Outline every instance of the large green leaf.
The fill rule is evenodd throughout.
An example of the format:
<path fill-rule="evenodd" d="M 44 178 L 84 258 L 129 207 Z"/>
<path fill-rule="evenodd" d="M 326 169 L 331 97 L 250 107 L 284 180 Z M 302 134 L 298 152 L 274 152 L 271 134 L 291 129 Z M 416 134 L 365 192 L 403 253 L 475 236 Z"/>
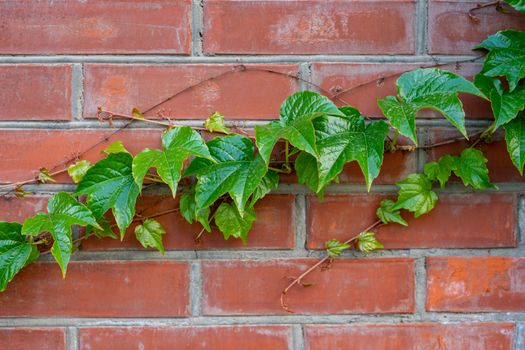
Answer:
<path fill-rule="evenodd" d="M 31 258 L 32 255 L 38 255 L 38 251 L 36 247 L 28 243 L 25 236 L 21 234 L 22 225 L 15 222 L 0 222 L 0 292 L 4 291 L 7 285 L 20 270 L 24 267 Z"/>
<path fill-rule="evenodd" d="M 300 152 L 296 159 L 294 165 L 298 180 L 298 183 L 306 185 L 312 191 L 317 193 L 322 200 L 324 188 L 319 188 L 319 172 L 317 160 L 315 157 L 305 152 Z"/>
<path fill-rule="evenodd" d="M 325 97 L 317 93 L 309 91 L 299 92 L 288 97 L 281 106 L 279 120 L 260 126 L 255 127 L 256 144 L 263 159 L 268 163 L 270 158 L 271 153 L 276 143 L 280 139 L 288 140 L 295 147 L 312 155 L 317 157 L 317 153 L 315 143 L 315 134 L 312 120 L 321 115 L 342 115 L 335 104 Z"/>
<path fill-rule="evenodd" d="M 525 13 L 525 0 L 506 0 L 504 1 L 513 7 L 517 10 Z"/>
<path fill-rule="evenodd" d="M 87 194 L 87 205 L 91 210 L 96 219 L 101 217 L 111 208 L 120 232 L 121 239 L 123 239 L 126 229 L 131 223 L 135 214 L 135 205 L 140 189 L 133 177 L 132 170 L 132 163 L 133 159 L 131 155 L 126 152 L 108 154 L 107 158 L 102 159 L 89 169 L 79 184 L 75 193 L 77 195 Z"/>
<path fill-rule="evenodd" d="M 496 186 L 490 183 L 487 166 L 486 167 L 487 160 L 479 149 L 467 148 L 461 153 L 460 157 L 456 157 L 454 172 L 463 182 L 465 186 L 469 185 L 476 189 L 498 188 Z"/>
<path fill-rule="evenodd" d="M 236 207 L 228 203 L 221 203 L 215 214 L 215 223 L 219 229 L 223 234 L 225 239 L 229 239 L 230 236 L 241 239 L 245 244 L 247 241 L 247 237 L 252 225 L 256 218 L 255 210 L 251 207 L 247 207 L 243 215 L 240 214 Z"/>
<path fill-rule="evenodd" d="M 482 73 L 490 77 L 505 76 L 509 84 L 510 91 L 513 91 L 518 85 L 519 80 L 525 77 L 525 32 L 521 32 L 512 30 L 505 30 L 492 35 L 480 44 L 475 47 L 475 49 L 483 48 L 489 51 L 484 63 Z"/>
<path fill-rule="evenodd" d="M 71 225 L 89 226 L 90 225 L 99 229 L 101 228 L 92 213 L 87 207 L 80 203 L 68 193 L 62 192 L 53 196 L 49 201 L 47 206 L 48 214 L 43 213 L 39 213 L 32 217 L 25 220 L 22 229 L 22 234 L 34 236 L 44 232 L 49 232 L 54 240 L 51 252 L 61 269 L 64 277 L 65 275 L 73 247 Z"/>
<path fill-rule="evenodd" d="M 141 224 L 135 227 L 135 231 L 136 239 L 140 242 L 142 246 L 146 248 L 150 247 L 155 248 L 164 255 L 165 250 L 162 241 L 162 237 L 166 232 L 165 230 L 159 222 L 153 219 L 147 219 Z"/>
<path fill-rule="evenodd" d="M 256 204 L 256 202 L 263 198 L 273 189 L 277 188 L 279 183 L 279 178 L 278 174 L 274 171 L 269 170 L 258 185 L 252 195 L 250 203 L 250 207 Z"/>
<path fill-rule="evenodd" d="M 510 122 L 504 125 L 505 131 L 505 138 L 508 152 L 513 163 L 519 171 L 522 176 L 523 174 L 523 169 L 525 162 L 525 112 L 522 112 L 514 119 Z"/>
<path fill-rule="evenodd" d="M 395 184 L 400 188 L 398 195 L 398 197 L 394 210 L 401 209 L 405 209 L 415 213 L 416 218 L 423 214 L 427 213 L 433 209 L 438 199 L 437 194 L 432 189 L 432 182 L 425 174 L 410 174 L 407 178 Z"/>
<path fill-rule="evenodd" d="M 143 180 L 150 168 L 154 167 L 162 180 L 170 187 L 173 197 L 175 197 L 184 161 L 191 155 L 204 158 L 211 159 L 209 151 L 204 141 L 200 135 L 190 127 L 185 126 L 170 129 L 163 134 L 162 141 L 163 149 L 159 150 L 146 148 L 135 157 L 132 164 L 133 176 L 139 187 L 142 187 Z"/>
<path fill-rule="evenodd" d="M 467 93 L 483 97 L 483 93 L 476 88 L 471 82 L 453 73 L 435 68 L 428 68 L 424 69 L 418 69 L 402 74 L 397 81 L 397 97 L 388 96 L 384 99 L 378 100 L 378 104 L 381 109 L 394 128 L 417 144 L 415 120 L 417 112 L 422 109 L 430 108 L 438 111 L 467 138 L 464 122 L 465 116 L 462 104 L 458 97 L 458 93 Z"/>
<path fill-rule="evenodd" d="M 210 209 L 209 207 L 203 208 L 198 208 L 195 199 L 195 191 L 193 188 L 192 191 L 184 194 L 180 197 L 179 206 L 181 214 L 186 220 L 187 222 L 191 224 L 195 221 L 199 222 L 207 230 L 205 231 L 211 232 L 210 222 L 209 224 Z"/>
<path fill-rule="evenodd" d="M 212 204 L 223 195 L 228 193 L 234 201 L 240 213 L 243 217 L 246 204 L 249 198 L 256 189 L 267 172 L 267 168 L 265 162 L 259 154 L 254 155 L 254 149 L 253 144 L 250 139 L 239 135 L 231 135 L 226 137 L 216 138 L 208 142 L 208 147 L 214 162 L 208 160 L 196 159 L 190 165 L 187 170 L 186 174 L 196 174 L 198 181 L 196 187 L 196 204 L 198 208 L 206 208 Z"/>
<path fill-rule="evenodd" d="M 477 87 L 490 99 L 495 121 L 495 126 L 494 130 L 515 118 L 519 112 L 525 108 L 525 85 L 519 86 L 511 92 L 505 91 L 499 79 L 486 76 L 482 74 L 478 74 L 474 81 Z"/>

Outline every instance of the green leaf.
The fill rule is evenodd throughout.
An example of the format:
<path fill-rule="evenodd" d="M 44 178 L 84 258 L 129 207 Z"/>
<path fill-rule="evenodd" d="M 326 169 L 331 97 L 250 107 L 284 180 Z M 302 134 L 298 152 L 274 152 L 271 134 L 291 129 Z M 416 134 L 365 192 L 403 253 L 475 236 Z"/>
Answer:
<path fill-rule="evenodd" d="M 339 257 L 343 251 L 349 249 L 351 245 L 344 243 L 340 242 L 335 239 L 334 239 L 327 241 L 325 244 L 325 248 L 327 252 L 328 256 L 332 258 Z"/>
<path fill-rule="evenodd" d="M 396 204 L 393 209 L 405 209 L 415 213 L 416 218 L 423 214 L 427 213 L 433 209 L 438 199 L 437 194 L 432 189 L 432 182 L 425 174 L 410 174 L 405 180 L 395 183 L 400 188 Z"/>
<path fill-rule="evenodd" d="M 132 166 L 133 176 L 140 189 L 142 187 L 143 181 L 150 168 L 154 167 L 162 180 L 170 187 L 173 197 L 175 197 L 179 181 L 181 177 L 181 173 L 184 162 L 190 155 L 203 158 L 212 159 L 207 147 L 200 134 L 193 130 L 190 126 L 171 128 L 163 134 L 162 140 L 163 150 L 158 150 L 146 148 L 138 154 L 133 160 Z"/>
<path fill-rule="evenodd" d="M 234 201 L 241 216 L 243 216 L 246 204 L 249 198 L 256 189 L 267 171 L 266 164 L 259 154 L 255 155 L 253 144 L 250 139 L 239 135 L 232 135 L 224 137 L 211 139 L 207 144 L 215 163 L 208 160 L 194 160 L 187 170 L 191 173 L 196 173 L 198 181 L 196 187 L 196 195 L 195 195 L 197 207 L 202 208 L 208 207 L 223 195 L 228 193 Z M 196 162 L 198 165 L 191 165 Z"/>
<path fill-rule="evenodd" d="M 164 256 L 165 251 L 162 240 L 162 236 L 167 232 L 165 230 L 159 222 L 153 219 L 145 219 L 141 225 L 136 226 L 135 233 L 137 240 L 141 243 L 144 248 L 150 247 L 155 248 Z"/>
<path fill-rule="evenodd" d="M 387 199 L 385 199 L 380 202 L 380 207 L 376 211 L 377 216 L 383 223 L 387 224 L 393 222 L 398 223 L 404 226 L 408 226 L 407 222 L 403 219 L 400 213 L 400 210 L 395 208 L 396 203 Z"/>
<path fill-rule="evenodd" d="M 240 238 L 246 245 L 247 237 L 252 225 L 256 218 L 255 210 L 251 207 L 247 207 L 243 215 L 240 214 L 236 207 L 228 203 L 223 202 L 217 209 L 215 215 L 215 223 L 224 236 L 226 240 L 231 236 L 235 238 Z"/>
<path fill-rule="evenodd" d="M 133 159 L 130 153 L 111 153 L 106 158 L 101 160 L 91 167 L 78 185 L 75 195 L 87 194 L 87 205 L 92 211 L 95 218 L 99 219 L 110 209 L 111 209 L 120 232 L 121 239 L 123 239 L 126 229 L 131 223 L 135 214 L 135 207 L 137 198 L 140 190 L 133 177 L 132 172 L 132 163 Z"/>
<path fill-rule="evenodd" d="M 324 190 L 326 186 L 321 188 L 319 186 L 319 173 L 318 164 L 316 158 L 309 154 L 304 152 L 300 152 L 295 161 L 294 165 L 298 180 L 298 183 L 304 184 L 311 190 L 316 193 L 322 198 Z"/>
<path fill-rule="evenodd" d="M 54 240 L 51 252 L 61 269 L 64 277 L 69 263 L 72 250 L 72 238 L 71 225 L 89 226 L 90 225 L 100 229 L 100 227 L 92 213 L 87 207 L 80 203 L 68 193 L 60 192 L 52 197 L 49 201 L 47 206 L 48 214 L 43 213 L 39 213 L 25 221 L 22 227 L 22 234 L 25 235 L 35 236 L 43 232 L 49 232 Z"/>
<path fill-rule="evenodd" d="M 182 216 L 186 219 L 187 222 L 191 224 L 195 221 L 199 222 L 205 228 L 207 232 L 211 232 L 210 222 L 209 224 L 210 209 L 209 207 L 203 208 L 197 208 L 195 200 L 195 192 L 193 188 L 192 191 L 188 193 L 184 193 L 180 198 L 179 204 L 179 208 Z"/>
<path fill-rule="evenodd" d="M 108 154 L 123 153 L 129 153 L 129 151 L 124 146 L 122 141 L 116 141 L 112 143 L 109 146 L 103 150 L 102 153 Z"/>
<path fill-rule="evenodd" d="M 110 220 L 105 216 L 103 216 L 97 220 L 98 225 L 99 223 L 100 228 L 96 228 L 89 225 L 86 229 L 86 234 L 93 233 L 96 237 L 100 239 L 105 238 L 109 238 L 116 239 L 117 237 L 111 225 Z"/>
<path fill-rule="evenodd" d="M 357 249 L 362 252 L 367 253 L 374 251 L 374 250 L 384 248 L 384 246 L 378 241 L 377 240 L 374 233 L 372 232 L 363 232 L 358 235 L 357 240 Z"/>
<path fill-rule="evenodd" d="M 69 175 L 73 180 L 76 183 L 80 182 L 92 165 L 89 161 L 85 160 L 81 160 L 73 164 L 70 165 L 67 170 Z"/>
<path fill-rule="evenodd" d="M 279 177 L 277 173 L 273 171 L 269 170 L 262 179 L 256 188 L 252 195 L 250 206 L 254 206 L 256 202 L 265 197 L 273 189 L 277 188 L 279 183 Z"/>
<path fill-rule="evenodd" d="M 519 86 L 511 92 L 508 92 L 504 90 L 499 79 L 488 77 L 482 74 L 478 74 L 475 78 L 474 82 L 485 94 L 490 99 L 495 121 L 495 125 L 494 130 L 514 119 L 520 111 L 524 110 L 525 106 L 525 85 Z"/>
<path fill-rule="evenodd" d="M 204 126 L 208 131 L 213 132 L 220 132 L 226 134 L 230 134 L 230 133 L 229 129 L 225 126 L 224 116 L 217 112 L 214 112 L 210 117 L 206 119 L 204 123 Z"/>
<path fill-rule="evenodd" d="M 471 82 L 453 73 L 435 68 L 418 69 L 402 74 L 397 81 L 397 97 L 389 96 L 377 102 L 390 124 L 402 134 L 408 137 L 417 145 L 417 139 L 415 121 L 416 115 L 419 110 L 429 108 L 438 111 L 467 138 L 464 122 L 465 115 L 462 104 L 458 97 L 458 93 L 467 93 L 482 97 L 486 97 Z"/>
<path fill-rule="evenodd" d="M 438 180 L 440 184 L 441 188 L 444 188 L 446 183 L 450 177 L 453 170 L 457 169 L 456 158 L 450 155 L 445 155 L 440 158 L 437 162 L 430 162 L 424 165 L 424 171 L 425 174 L 431 181 Z"/>
<path fill-rule="evenodd" d="M 37 260 L 31 257 L 36 249 L 37 258 L 38 256 L 38 251 L 35 247 L 28 243 L 25 236 L 21 234 L 22 225 L 15 222 L 0 222 L 0 292 L 5 291 L 7 285 L 22 268 L 26 266 L 29 260 Z"/>
<path fill-rule="evenodd" d="M 513 7 L 517 10 L 525 13 L 525 0 L 506 0 L 504 1 Z"/>
<path fill-rule="evenodd" d="M 505 131 L 505 138 L 508 152 L 513 163 L 522 176 L 523 174 L 523 169 L 525 162 L 525 113 L 521 112 L 515 119 L 508 123 L 504 125 Z"/>
<path fill-rule="evenodd" d="M 495 77 L 500 76 L 505 76 L 509 84 L 510 91 L 512 91 L 517 87 L 518 83 L 525 75 L 525 32 L 510 30 L 505 30 L 492 35 L 480 44 L 475 47 L 476 50 L 482 48 L 490 51 L 484 62 L 482 73 L 487 76 Z"/>
<path fill-rule="evenodd" d="M 332 115 L 342 115 L 337 106 L 327 98 L 317 93 L 308 91 L 294 93 L 286 99 L 281 106 L 279 120 L 260 126 L 255 127 L 256 144 L 263 159 L 268 165 L 272 150 L 279 139 L 284 139 L 289 141 L 295 147 L 316 157 L 317 153 L 315 142 L 315 133 L 312 120 L 318 116 L 327 114 Z"/>
<path fill-rule="evenodd" d="M 488 174 L 489 172 L 486 166 L 487 160 L 479 149 L 467 148 L 461 153 L 460 157 L 456 158 L 456 167 L 453 172 L 461 179 L 466 186 L 471 185 L 473 188 L 478 189 L 497 188 L 495 185 L 491 184 Z"/>

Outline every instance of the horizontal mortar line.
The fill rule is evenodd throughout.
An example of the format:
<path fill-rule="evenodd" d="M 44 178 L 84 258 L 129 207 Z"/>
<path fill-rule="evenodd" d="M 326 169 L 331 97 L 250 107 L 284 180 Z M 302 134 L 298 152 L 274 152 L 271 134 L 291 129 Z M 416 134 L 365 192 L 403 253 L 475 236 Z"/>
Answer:
<path fill-rule="evenodd" d="M 434 63 L 453 62 L 474 59 L 480 55 L 471 55 L 360 55 L 231 55 L 197 56 L 159 55 L 0 55 L 0 64 L 23 63 L 139 63 L 157 64 L 174 63 L 234 63 L 238 64 L 245 63 L 282 63 L 323 62 L 364 63 L 369 62 L 374 63 L 378 62 L 383 63 Z"/>
<path fill-rule="evenodd" d="M 281 315 L 235 316 L 207 316 L 172 318 L 74 318 L 55 317 L 37 318 L 24 318 L 20 317 L 6 318 L 0 318 L 0 327 L 65 327 L 69 326 L 86 327 L 104 327 L 133 326 L 137 327 L 182 326 L 206 326 L 235 325 L 312 324 L 397 324 L 424 323 L 428 322 L 448 324 L 476 322 L 525 322 L 525 312 L 499 313 L 494 312 L 480 313 L 426 313 L 423 317 L 413 314 L 381 314 L 317 315 L 313 314 Z"/>
<path fill-rule="evenodd" d="M 19 130 L 42 129 L 49 129 L 53 130 L 58 129 L 64 130 L 75 129 L 92 129 L 97 130 L 102 129 L 110 131 L 115 131 L 125 126 L 130 122 L 117 120 L 113 122 L 113 126 L 109 127 L 107 123 L 101 123 L 94 119 L 93 120 L 71 121 L 0 121 L 0 129 L 14 129 Z M 227 127 L 238 127 L 250 129 L 256 126 L 265 125 L 270 122 L 277 119 L 257 120 L 231 120 L 235 118 L 225 116 Z M 426 127 L 446 127 L 454 129 L 449 122 L 443 119 L 429 119 L 417 118 L 417 128 Z M 166 126 L 153 124 L 146 122 L 135 121 L 128 125 L 127 128 L 161 130 L 166 129 Z M 490 125 L 493 121 L 485 119 L 468 119 L 464 121 L 467 128 L 486 127 Z M 182 126 L 202 127 L 206 117 L 202 119 L 190 120 L 180 120 L 172 119 L 171 122 L 177 125 Z M 386 120 L 378 117 L 377 119 L 369 120 L 367 122 L 378 120 Z"/>

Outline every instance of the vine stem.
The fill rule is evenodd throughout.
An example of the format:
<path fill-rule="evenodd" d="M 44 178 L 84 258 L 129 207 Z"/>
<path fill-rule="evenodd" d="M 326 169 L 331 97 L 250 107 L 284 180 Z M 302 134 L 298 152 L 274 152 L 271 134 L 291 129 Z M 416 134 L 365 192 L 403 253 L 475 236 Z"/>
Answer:
<path fill-rule="evenodd" d="M 281 308 L 289 313 L 295 313 L 287 304 L 285 299 L 288 292 L 296 285 L 301 285 L 304 278 L 315 270 L 319 267 L 324 263 L 333 258 L 327 255 L 305 271 L 298 277 L 293 280 L 281 293 L 280 300 Z M 383 224 L 381 220 L 378 220 L 354 236 L 345 241 L 344 244 L 349 244 L 358 238 L 361 233 L 367 232 Z"/>
<path fill-rule="evenodd" d="M 13 187 L 17 188 L 16 187 L 36 182 L 38 181 L 38 180 L 35 176 L 35 178 L 30 179 L 12 183 L 7 184 L 3 185 L 0 185 L 0 191 L 6 189 Z M 63 169 L 49 173 L 50 176 L 55 176 L 63 173 L 67 171 L 67 167 L 66 169 Z"/>

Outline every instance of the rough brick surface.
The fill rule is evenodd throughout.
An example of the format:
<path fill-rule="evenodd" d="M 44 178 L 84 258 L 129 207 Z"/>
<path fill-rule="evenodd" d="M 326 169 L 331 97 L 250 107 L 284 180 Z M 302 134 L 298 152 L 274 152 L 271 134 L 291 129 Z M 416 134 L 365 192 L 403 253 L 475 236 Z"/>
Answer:
<path fill-rule="evenodd" d="M 306 350 L 340 349 L 347 348 L 350 343 L 353 350 L 384 349 L 396 350 L 417 349 L 496 350 L 512 350 L 514 339 L 514 325 L 510 323 L 482 323 L 444 324 L 417 324 L 373 325 L 354 324 L 350 325 L 309 325 L 305 326 Z"/>
<path fill-rule="evenodd" d="M 285 350 L 291 349 L 291 327 L 285 326 L 277 326 L 258 325 L 254 326 L 224 326 L 202 327 L 107 327 L 101 328 L 93 327 L 80 329 L 80 350 L 87 350 L 125 350 L 138 348 L 164 350 L 205 349 L 252 350 L 266 349 Z"/>
<path fill-rule="evenodd" d="M 189 53 L 191 37 L 190 22 L 191 0 L 157 0 L 146 3 L 139 2 L 94 0 L 89 2 L 76 1 L 57 2 L 50 5 L 46 2 L 34 2 L 4 1 L 0 2 L 0 19 L 3 24 L 0 45 L 0 51 L 4 54 L 65 54 L 94 53 L 133 54 L 141 53 L 184 54 Z"/>
<path fill-rule="evenodd" d="M 204 52 L 209 53 L 225 54 L 229 53 L 250 54 L 406 54 L 414 53 L 414 2 L 405 0 L 381 1 L 262 1 L 211 0 L 206 2 L 204 18 Z"/>
<path fill-rule="evenodd" d="M 106 262 L 73 262 L 69 264 L 67 278 L 63 280 L 58 266 L 54 263 L 38 263 L 23 270 L 9 286 L 8 290 L 0 296 L 0 317 L 12 316 L 25 317 L 178 317 L 188 315 L 189 299 L 189 264 L 182 262 L 159 261 L 155 262 L 110 261 Z"/>
<path fill-rule="evenodd" d="M 0 330 L 0 348 L 5 349 L 27 350 L 42 349 L 66 350 L 66 343 L 65 330 L 57 328 L 5 328 Z"/>
<path fill-rule="evenodd" d="M 427 261 L 427 310 L 434 311 L 466 312 L 487 311 L 502 311 L 521 312 L 525 311 L 525 258 L 495 257 L 429 257 Z"/>
<path fill-rule="evenodd" d="M 330 287 L 295 289 L 289 292 L 287 300 L 295 312 L 308 314 L 387 313 L 411 313 L 414 308 L 414 280 L 412 259 L 398 258 L 392 259 L 340 260 L 326 271 L 315 271 L 303 282 L 311 283 L 315 286 L 328 286 Z M 308 260 L 278 260 L 256 261 L 239 260 L 231 261 L 204 261 L 202 266 L 203 280 L 203 313 L 207 315 L 241 315 L 282 314 L 286 312 L 280 307 L 279 300 L 281 292 L 291 280 L 290 276 L 296 276 L 317 261 L 309 258 Z M 395 284 L 396 288 L 389 288 Z"/>

